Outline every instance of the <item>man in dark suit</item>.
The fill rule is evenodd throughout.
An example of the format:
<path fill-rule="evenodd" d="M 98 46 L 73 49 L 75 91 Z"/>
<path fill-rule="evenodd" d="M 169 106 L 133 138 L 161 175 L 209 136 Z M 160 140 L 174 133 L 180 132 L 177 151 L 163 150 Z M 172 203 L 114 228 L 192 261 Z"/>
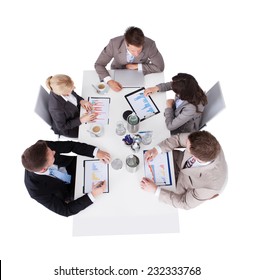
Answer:
<path fill-rule="evenodd" d="M 91 157 L 96 157 L 106 163 L 110 163 L 110 154 L 99 149 L 94 146 L 83 143 L 70 141 L 47 141 L 39 140 L 33 145 L 26 149 L 21 157 L 23 166 L 25 167 L 25 184 L 31 197 L 52 211 L 63 216 L 68 216 L 73 215 L 91 205 L 97 196 L 103 193 L 106 187 L 106 181 L 99 187 L 96 185 L 92 192 L 74 200 L 75 175 L 76 167 L 76 156 L 71 156 L 61 155 L 61 153 L 68 153 L 73 152 L 79 155 Z"/>

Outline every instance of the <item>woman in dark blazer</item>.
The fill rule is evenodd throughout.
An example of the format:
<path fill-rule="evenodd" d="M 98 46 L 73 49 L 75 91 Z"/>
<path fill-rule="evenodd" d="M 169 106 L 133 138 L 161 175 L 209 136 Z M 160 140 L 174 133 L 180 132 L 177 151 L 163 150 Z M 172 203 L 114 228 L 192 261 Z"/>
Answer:
<path fill-rule="evenodd" d="M 82 123 L 92 121 L 96 118 L 96 114 L 91 112 L 93 106 L 89 102 L 84 100 L 84 99 L 74 92 L 74 83 L 70 77 L 62 74 L 52 76 L 48 77 L 46 81 L 46 85 L 50 91 L 49 101 L 48 108 L 53 121 L 52 128 L 56 135 L 57 134 L 62 135 L 73 138 L 78 138 L 78 131 L 79 127 Z M 87 112 L 80 117 L 80 108 L 83 107 Z"/>

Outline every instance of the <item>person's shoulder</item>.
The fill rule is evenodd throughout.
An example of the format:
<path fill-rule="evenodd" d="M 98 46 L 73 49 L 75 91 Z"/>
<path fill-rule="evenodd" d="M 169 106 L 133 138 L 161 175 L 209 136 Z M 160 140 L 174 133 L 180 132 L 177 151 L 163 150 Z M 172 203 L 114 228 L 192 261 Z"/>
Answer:
<path fill-rule="evenodd" d="M 145 36 L 145 38 L 144 39 L 146 44 L 150 44 L 150 45 L 156 42 L 150 38 Z"/>
<path fill-rule="evenodd" d="M 124 36 L 118 36 L 116 37 L 115 37 L 111 39 L 110 38 L 110 42 L 116 43 L 119 42 L 119 43 L 123 41 L 124 40 Z"/>

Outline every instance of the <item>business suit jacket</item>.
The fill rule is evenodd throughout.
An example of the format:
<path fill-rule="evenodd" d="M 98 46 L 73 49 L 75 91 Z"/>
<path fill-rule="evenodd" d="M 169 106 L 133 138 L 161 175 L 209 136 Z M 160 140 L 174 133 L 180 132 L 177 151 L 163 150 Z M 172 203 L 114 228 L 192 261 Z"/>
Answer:
<path fill-rule="evenodd" d="M 202 113 L 204 110 L 204 105 L 200 103 L 198 106 L 198 110 L 199 112 L 196 111 L 196 107 L 192 104 L 185 100 L 176 108 L 175 104 L 172 108 L 166 108 L 164 113 L 165 117 L 165 122 L 167 127 L 171 132 L 172 136 L 174 134 L 198 131 L 199 129 Z M 159 91 L 165 91 L 172 90 L 171 83 L 169 82 L 167 83 L 162 83 L 158 85 Z M 175 102 L 178 98 L 176 96 Z"/>
<path fill-rule="evenodd" d="M 177 208 L 190 209 L 195 207 L 222 192 L 227 180 L 227 166 L 222 149 L 214 161 L 208 165 L 204 166 L 188 168 L 184 168 L 185 163 L 192 155 L 186 150 L 174 159 L 174 164 L 178 170 L 176 182 L 176 191 L 161 190 L 159 197 L 159 200 L 169 204 Z M 171 151 L 178 147 L 186 147 L 186 143 L 189 133 L 184 133 L 175 135 L 161 142 L 159 145 L 163 152 Z"/>
<path fill-rule="evenodd" d="M 80 101 L 84 99 L 78 95 L 73 91 L 72 90 L 72 94 L 76 97 L 77 101 L 77 106 L 76 106 L 70 102 L 65 100 L 60 96 L 51 91 L 49 97 L 49 99 L 48 108 L 53 121 L 52 128 L 56 135 L 57 134 L 75 138 L 78 137 L 78 133 L 79 125 L 81 124 L 80 117 Z"/>
<path fill-rule="evenodd" d="M 106 65 L 113 59 L 111 66 L 111 69 L 125 69 L 126 64 L 130 64 L 127 61 L 127 50 L 125 41 L 124 36 L 120 36 L 110 40 L 109 44 L 105 47 L 99 56 L 95 64 L 95 69 L 102 81 L 105 77 L 110 76 L 108 71 L 106 69 Z M 158 50 L 154 41 L 146 37 L 145 38 L 143 49 L 139 56 L 134 58 L 134 61 L 131 63 L 141 63 L 142 65 L 144 75 L 152 73 L 161 72 L 164 70 L 164 62 L 162 56 Z"/>
<path fill-rule="evenodd" d="M 42 175 L 31 172 L 25 169 L 25 174 L 24 181 L 27 189 L 31 197 L 43 205 L 50 210 L 58 214 L 66 217 L 77 213 L 92 204 L 92 202 L 88 196 L 89 195 L 84 195 L 81 197 L 68 203 L 64 200 L 69 199 L 74 190 L 75 174 L 75 167 L 71 169 L 71 165 L 76 157 L 71 156 L 61 155 L 61 153 L 66 153 L 73 152 L 80 155 L 84 155 L 89 157 L 93 157 L 94 146 L 83 143 L 76 142 L 70 141 L 45 141 L 50 149 L 55 151 L 55 160 L 54 164 L 58 165 L 60 167 L 64 166 L 72 177 L 71 180 L 71 184 L 66 184 L 61 180 L 57 178 L 47 175 Z"/>

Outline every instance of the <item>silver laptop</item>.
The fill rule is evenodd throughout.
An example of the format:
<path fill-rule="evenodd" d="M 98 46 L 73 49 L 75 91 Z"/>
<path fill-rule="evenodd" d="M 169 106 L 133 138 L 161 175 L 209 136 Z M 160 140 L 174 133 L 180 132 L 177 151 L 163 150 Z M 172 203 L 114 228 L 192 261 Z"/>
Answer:
<path fill-rule="evenodd" d="M 121 70 L 117 69 L 119 70 L 114 70 L 114 80 L 118 82 L 125 88 L 133 88 L 144 87 L 144 76 L 142 71 L 133 70 L 123 69 L 125 70 Z"/>

